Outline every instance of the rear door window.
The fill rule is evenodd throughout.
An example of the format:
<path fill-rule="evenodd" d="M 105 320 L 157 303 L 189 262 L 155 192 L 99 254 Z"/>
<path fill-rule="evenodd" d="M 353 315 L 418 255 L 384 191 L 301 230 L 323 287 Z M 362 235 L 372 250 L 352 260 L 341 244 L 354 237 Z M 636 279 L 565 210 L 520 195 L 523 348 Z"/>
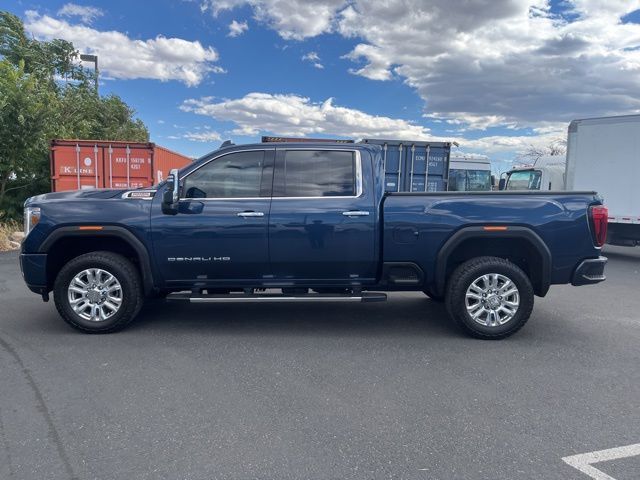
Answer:
<path fill-rule="evenodd" d="M 284 154 L 284 161 L 281 167 L 276 195 L 283 197 L 326 197 L 357 196 L 356 180 L 357 176 L 355 156 L 354 152 L 348 151 L 314 150 L 286 150 Z"/>

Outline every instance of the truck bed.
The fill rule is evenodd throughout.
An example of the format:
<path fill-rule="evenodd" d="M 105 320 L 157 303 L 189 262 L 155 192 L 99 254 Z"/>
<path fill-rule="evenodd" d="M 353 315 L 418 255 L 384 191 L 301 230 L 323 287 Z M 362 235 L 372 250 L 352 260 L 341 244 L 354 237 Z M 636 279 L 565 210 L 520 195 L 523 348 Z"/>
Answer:
<path fill-rule="evenodd" d="M 599 202 L 598 194 L 592 191 L 566 192 L 498 191 L 491 192 L 387 193 L 382 200 L 383 210 L 383 257 L 386 262 L 406 262 L 413 259 L 425 273 L 427 283 L 435 281 L 437 259 L 447 241 L 463 229 L 481 230 L 487 234 L 489 242 L 493 232 L 499 232 L 503 236 L 509 232 L 526 229 L 538 237 L 550 252 L 550 284 L 569 283 L 576 263 L 581 258 L 598 256 L 599 250 L 595 249 L 591 237 L 587 215 L 588 207 Z M 501 229 L 492 231 L 491 227 Z"/>

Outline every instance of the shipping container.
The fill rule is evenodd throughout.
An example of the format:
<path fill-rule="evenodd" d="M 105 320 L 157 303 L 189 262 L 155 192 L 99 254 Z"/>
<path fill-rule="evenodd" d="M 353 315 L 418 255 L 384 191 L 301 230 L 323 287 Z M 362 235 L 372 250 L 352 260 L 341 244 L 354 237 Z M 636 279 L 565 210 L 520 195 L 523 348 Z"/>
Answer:
<path fill-rule="evenodd" d="M 448 186 L 449 167 L 451 144 L 447 142 L 433 142 L 402 140 L 363 139 L 362 143 L 374 144 L 382 147 L 385 172 L 385 189 L 389 192 L 427 192 L 446 191 Z"/>
<path fill-rule="evenodd" d="M 144 143 L 94 140 L 71 140 L 53 139 L 50 148 L 51 186 L 53 191 L 75 190 L 89 188 L 137 188 L 148 187 L 163 181 L 172 168 L 181 168 L 190 163 L 193 159 L 149 142 Z"/>

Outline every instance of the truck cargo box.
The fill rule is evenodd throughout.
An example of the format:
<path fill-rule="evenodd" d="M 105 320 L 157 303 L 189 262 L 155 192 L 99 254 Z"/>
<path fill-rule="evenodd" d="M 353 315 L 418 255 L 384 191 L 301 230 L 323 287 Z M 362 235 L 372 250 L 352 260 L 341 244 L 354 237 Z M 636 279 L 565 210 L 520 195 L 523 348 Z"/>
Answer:
<path fill-rule="evenodd" d="M 565 186 L 567 190 L 593 189 L 600 194 L 609 210 L 609 243 L 632 246 L 640 243 L 640 190 L 637 184 L 637 180 L 640 173 L 640 115 L 621 116 L 573 120 L 568 129 Z"/>
<path fill-rule="evenodd" d="M 60 191 L 90 188 L 135 188 L 148 187 L 158 183 L 164 179 L 172 168 L 181 168 L 190 163 L 192 159 L 150 142 L 126 142 L 95 140 L 71 140 L 55 139 L 51 141 L 50 156 L 52 191 Z"/>

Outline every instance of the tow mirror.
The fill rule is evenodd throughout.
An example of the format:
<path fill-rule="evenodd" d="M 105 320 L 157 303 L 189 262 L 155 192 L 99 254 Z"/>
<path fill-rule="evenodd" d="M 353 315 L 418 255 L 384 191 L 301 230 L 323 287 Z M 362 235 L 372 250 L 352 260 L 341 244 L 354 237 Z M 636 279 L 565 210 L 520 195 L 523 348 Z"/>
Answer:
<path fill-rule="evenodd" d="M 168 177 L 163 195 L 162 208 L 163 213 L 173 215 L 177 214 L 178 210 L 179 192 L 179 177 L 177 169 L 172 169 Z"/>
<path fill-rule="evenodd" d="M 506 182 L 506 178 L 500 178 L 498 186 L 498 190 L 503 191 L 501 190 L 505 190 Z"/>

